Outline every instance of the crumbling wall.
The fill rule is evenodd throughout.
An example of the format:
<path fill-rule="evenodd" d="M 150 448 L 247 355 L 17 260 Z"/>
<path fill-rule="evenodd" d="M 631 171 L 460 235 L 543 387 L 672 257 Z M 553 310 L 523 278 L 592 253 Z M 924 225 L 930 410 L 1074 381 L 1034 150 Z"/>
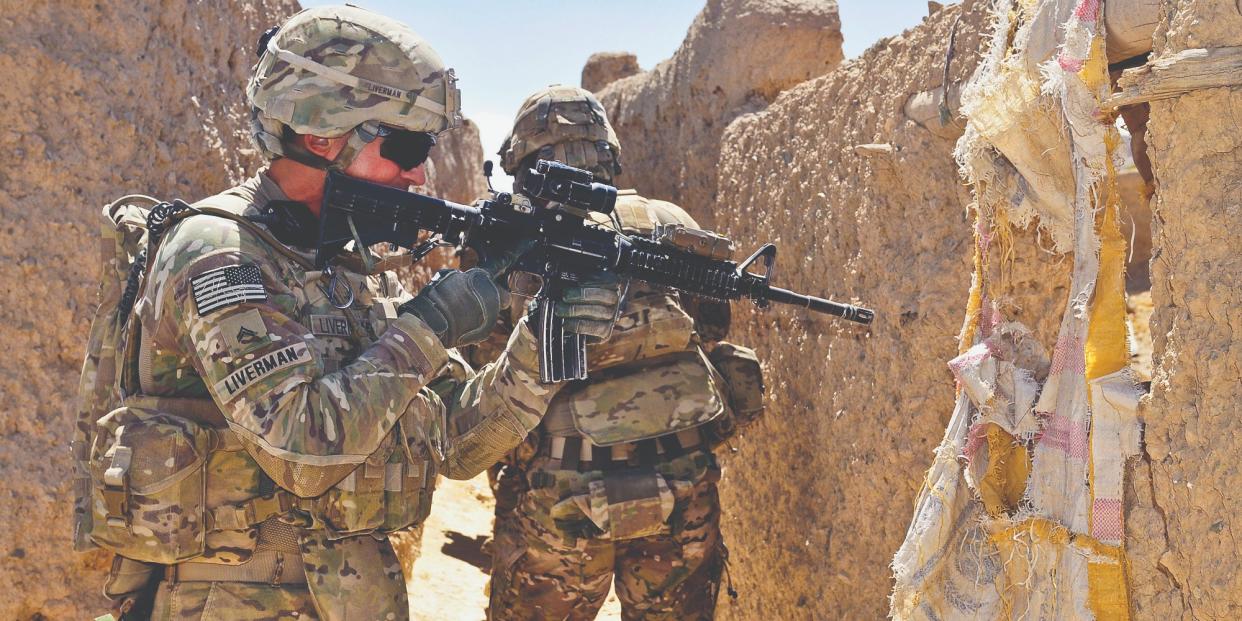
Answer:
<path fill-rule="evenodd" d="M 1242 136 L 1236 131 L 1242 115 L 1242 88 L 1233 69 L 1232 88 L 1203 88 L 1152 103 L 1147 140 L 1156 180 L 1156 196 L 1153 202 L 1152 322 L 1154 375 L 1151 394 L 1141 414 L 1145 422 L 1145 458 L 1133 467 L 1129 479 L 1127 546 L 1131 564 L 1135 619 L 1235 619 L 1242 616 L 1242 555 L 1234 534 L 1242 525 L 1238 455 L 1242 453 L 1242 428 L 1237 417 L 1242 394 L 1242 261 L 1237 234 L 1242 228 Z M 1164 1 L 1152 63 L 1196 47 L 1236 53 L 1242 44 L 1242 15 L 1233 2 Z"/>
<path fill-rule="evenodd" d="M 98 214 L 105 202 L 130 191 L 195 200 L 241 179 L 260 162 L 246 134 L 248 116 L 243 89 L 258 33 L 298 9 L 294 0 L 249 0 L 230 4 L 169 0 L 145 2 L 66 0 L 59 2 L 4 2 L 0 17 L 0 73 L 6 85 L 0 92 L 0 147 L 7 159 L 0 171 L 0 280 L 4 293 L 0 324 L 7 353 L 0 385 L 6 407 L 0 413 L 0 549 L 1 619 L 91 619 L 104 608 L 99 594 L 106 553 L 74 554 L 70 540 L 71 473 L 68 450 L 76 390 L 88 325 L 94 311 L 98 268 Z"/>
<path fill-rule="evenodd" d="M 885 617 L 892 583 L 889 562 L 904 537 L 914 499 L 953 408 L 954 387 L 945 363 L 955 355 L 972 272 L 972 219 L 965 210 L 970 198 L 951 155 L 963 121 L 955 117 L 956 93 L 977 65 L 988 2 L 973 0 L 937 11 L 920 26 L 883 41 L 831 73 L 789 89 L 762 112 L 737 118 L 722 136 L 717 224 L 747 252 L 760 240 L 775 240 L 780 247 L 775 278 L 782 287 L 863 302 L 878 313 L 869 331 L 835 319 L 789 308 L 757 313 L 735 311 L 732 339 L 758 348 L 767 373 L 770 399 L 766 419 L 736 444 L 739 452 L 728 457 L 721 487 L 734 584 L 742 594 L 735 606 L 722 605 L 730 619 L 873 619 Z M 995 261 L 1003 316 L 1026 323 L 1049 350 L 1054 342 L 1068 283 L 1068 263 L 1040 250 L 1034 231 L 1015 231 L 1010 253 Z M 950 87 L 946 102 L 941 87 L 947 64 Z M 951 118 L 942 126 L 939 117 L 942 100 Z"/>
<path fill-rule="evenodd" d="M 1124 211 L 1121 215 L 1120 227 L 1123 238 L 1128 241 L 1128 251 L 1126 263 L 1126 290 L 1132 294 L 1151 289 L 1150 270 L 1150 262 L 1152 255 L 1152 215 L 1150 202 L 1151 188 L 1143 179 L 1139 170 L 1132 166 L 1119 171 L 1116 180 L 1117 188 Z"/>
<path fill-rule="evenodd" d="M 593 92 L 597 92 L 609 84 L 618 80 L 641 72 L 636 55 L 626 52 L 599 52 L 591 55 L 586 62 L 582 71 L 580 87 Z"/>
<path fill-rule="evenodd" d="M 842 60 L 840 24 L 836 1 L 814 0 L 709 0 L 691 26 L 683 43 L 672 57 L 646 72 L 614 82 L 598 93 L 622 145 L 620 185 L 634 188 L 644 195 L 679 203 L 704 225 L 711 225 L 717 202 L 717 163 L 721 134 L 730 121 L 741 114 L 763 108 L 783 90 L 805 80 L 827 73 Z"/>

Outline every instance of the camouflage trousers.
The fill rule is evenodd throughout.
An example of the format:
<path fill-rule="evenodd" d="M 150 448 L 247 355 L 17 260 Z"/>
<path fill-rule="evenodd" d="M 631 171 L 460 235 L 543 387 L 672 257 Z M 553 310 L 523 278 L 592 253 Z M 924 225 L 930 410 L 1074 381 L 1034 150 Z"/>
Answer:
<path fill-rule="evenodd" d="M 669 483 L 675 497 L 674 509 L 662 533 L 620 541 L 602 537 L 570 537 L 552 517 L 554 505 L 586 488 L 590 481 L 603 479 L 602 472 L 581 472 L 507 469 L 495 487 L 498 493 L 488 618 L 493 621 L 593 620 L 606 599 L 613 580 L 625 620 L 712 620 L 725 555 L 720 530 L 720 509 L 717 485 L 719 470 L 711 453 L 698 453 L 658 465 L 656 469 Z M 530 490 L 509 477 L 518 477 L 556 483 Z"/>
<path fill-rule="evenodd" d="M 261 555 L 277 549 L 286 555 L 273 565 L 268 561 L 255 567 L 253 573 L 287 575 L 291 580 L 286 584 L 219 580 L 216 571 L 228 572 L 231 568 L 223 566 L 212 570 L 213 576 L 204 577 L 199 566 L 199 579 L 159 582 L 151 618 L 156 621 L 297 621 L 382 619 L 388 621 L 406 621 L 409 616 L 407 588 L 400 560 L 387 537 L 364 535 L 333 540 L 321 531 L 303 531 L 300 544 L 266 539 L 267 530 L 260 529 L 259 550 L 247 563 L 258 563 Z M 306 580 L 280 569 L 279 561 L 300 563 L 306 574 Z M 244 570 L 246 564 L 231 569 Z M 300 558 L 292 555 L 300 551 Z"/>
<path fill-rule="evenodd" d="M 314 621 L 318 619 L 313 598 L 306 586 L 279 586 L 251 583 L 223 582 L 185 582 L 173 584 L 165 582 L 159 585 L 151 621 Z"/>

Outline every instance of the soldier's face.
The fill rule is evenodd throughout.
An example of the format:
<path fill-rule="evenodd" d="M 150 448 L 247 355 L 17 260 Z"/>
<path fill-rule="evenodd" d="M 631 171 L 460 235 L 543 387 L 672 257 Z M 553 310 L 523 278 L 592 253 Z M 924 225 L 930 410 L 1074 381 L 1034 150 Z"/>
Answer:
<path fill-rule="evenodd" d="M 347 175 L 370 182 L 404 189 L 410 186 L 421 186 L 427 184 L 425 162 L 409 170 L 402 170 L 397 163 L 380 155 L 381 148 L 385 138 L 380 137 L 367 144 L 344 171 Z"/>

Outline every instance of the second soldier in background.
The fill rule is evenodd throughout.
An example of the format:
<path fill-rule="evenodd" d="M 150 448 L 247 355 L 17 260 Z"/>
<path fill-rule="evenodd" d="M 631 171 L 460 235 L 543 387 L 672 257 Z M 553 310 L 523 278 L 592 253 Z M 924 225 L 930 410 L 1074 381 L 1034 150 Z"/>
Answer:
<path fill-rule="evenodd" d="M 729 329 L 728 303 L 679 296 L 677 292 L 635 282 L 629 286 L 612 337 L 589 346 L 590 379 L 572 382 L 555 397 L 542 424 L 494 472 L 497 503 L 489 620 L 593 619 L 606 598 L 614 578 L 625 619 L 712 619 L 727 552 L 720 534 L 719 468 L 712 450 L 762 413 L 762 377 L 754 351 L 721 341 Z M 602 106 L 589 91 L 556 85 L 532 94 L 523 104 L 501 152 L 503 168 L 521 189 L 525 171 L 538 159 L 554 160 L 593 172 L 598 180 L 609 184 L 620 170 L 620 145 Z M 597 225 L 618 228 L 628 234 L 649 236 L 659 224 L 698 225 L 679 206 L 621 190 L 612 218 L 592 213 Z M 471 362 L 481 366 L 495 356 L 511 328 L 503 325 L 491 341 L 471 349 Z"/>

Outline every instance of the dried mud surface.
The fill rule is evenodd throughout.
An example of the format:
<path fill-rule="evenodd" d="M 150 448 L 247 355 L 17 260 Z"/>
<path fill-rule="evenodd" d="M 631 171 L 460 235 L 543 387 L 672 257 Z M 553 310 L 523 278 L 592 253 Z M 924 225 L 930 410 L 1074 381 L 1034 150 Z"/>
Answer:
<path fill-rule="evenodd" d="M 972 272 L 972 220 L 965 210 L 970 198 L 951 155 L 962 119 L 941 127 L 936 112 L 951 30 L 959 19 L 949 77 L 952 85 L 967 79 L 976 65 L 987 2 L 971 1 L 936 12 L 916 28 L 881 42 L 831 73 L 788 90 L 762 112 L 737 118 L 722 137 L 717 223 L 747 253 L 762 239 L 779 243 L 776 280 L 783 287 L 866 303 L 878 315 L 870 331 L 829 317 L 786 308 L 760 313 L 735 307 L 732 339 L 758 348 L 767 373 L 770 398 L 766 419 L 737 443 L 738 453 L 728 457 L 721 487 L 734 582 L 742 596 L 734 606 L 722 604 L 727 619 L 879 619 L 886 615 L 891 584 L 890 561 L 906 532 L 916 494 L 951 413 L 955 389 L 945 363 L 955 355 Z M 1064 303 L 1069 262 L 1039 250 L 1033 230 L 1015 232 L 1012 257 L 994 273 L 1007 317 L 1027 323 L 1050 349 Z"/>
<path fill-rule="evenodd" d="M 1242 430 L 1237 419 L 1242 390 L 1242 268 L 1237 232 L 1242 224 L 1242 135 L 1233 130 L 1242 125 L 1242 89 L 1204 89 L 1152 104 L 1147 139 L 1156 180 L 1153 233 L 1152 289 L 1153 391 L 1140 412 L 1146 424 L 1144 458 L 1130 470 L 1127 501 L 1127 542 L 1136 619 L 1235 619 L 1242 616 L 1242 554 L 1236 540 L 1242 506 L 1238 491 L 1242 484 L 1236 457 L 1242 453 Z M 1165 1 L 1164 16 L 1155 36 L 1155 58 L 1194 48 L 1242 46 L 1242 17 L 1232 2 Z"/>
<path fill-rule="evenodd" d="M 622 144 L 620 186 L 636 188 L 642 195 L 678 203 L 704 226 L 710 226 L 717 209 L 717 161 L 722 133 L 730 121 L 741 114 L 762 109 L 784 89 L 829 71 L 842 61 L 840 23 L 836 1 L 818 0 L 709 0 L 690 27 L 685 40 L 673 56 L 651 70 L 612 83 L 598 93 Z"/>

